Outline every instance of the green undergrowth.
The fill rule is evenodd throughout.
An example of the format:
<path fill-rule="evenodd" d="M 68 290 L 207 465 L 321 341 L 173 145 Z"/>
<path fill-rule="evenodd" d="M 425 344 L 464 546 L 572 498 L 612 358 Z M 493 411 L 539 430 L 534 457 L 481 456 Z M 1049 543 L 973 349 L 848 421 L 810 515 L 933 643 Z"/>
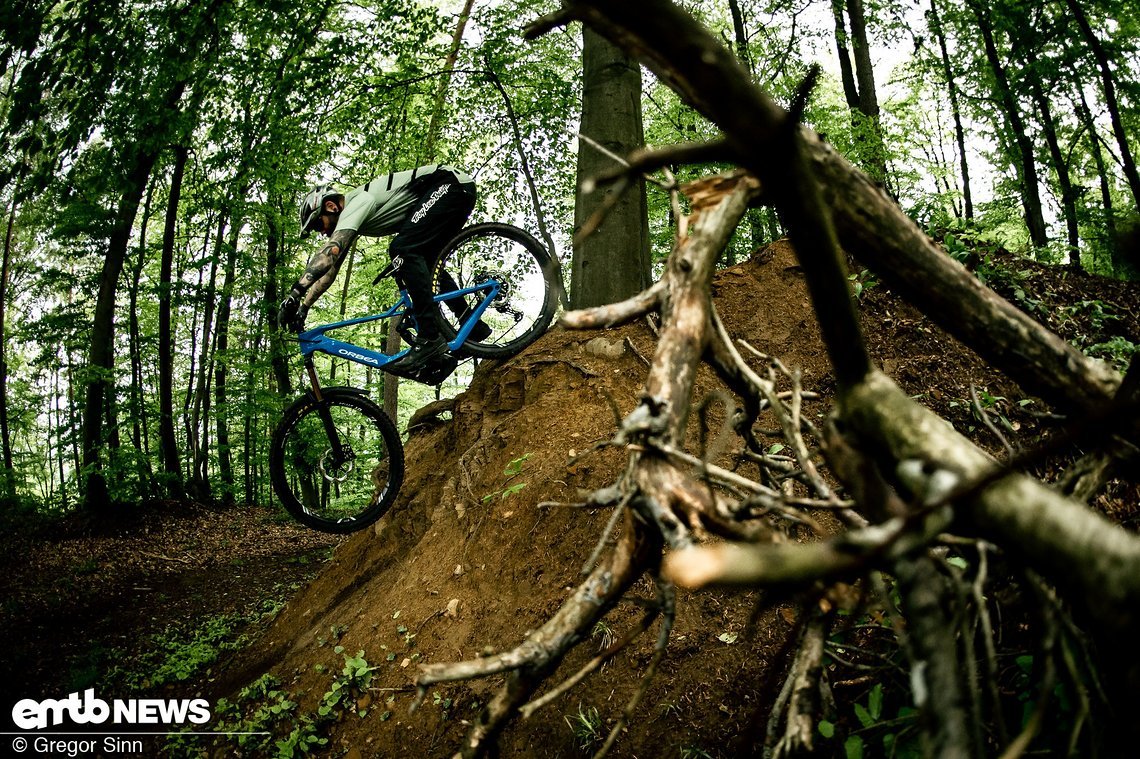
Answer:
<path fill-rule="evenodd" d="M 338 645 L 335 650 L 343 656 L 344 665 L 331 679 L 329 686 L 317 702 L 315 710 L 307 711 L 300 708 L 300 699 L 271 674 L 264 675 L 239 692 L 233 699 L 219 699 L 213 709 L 214 720 L 210 727 L 212 735 L 176 734 L 169 739 L 164 754 L 175 757 L 200 757 L 220 755 L 246 757 L 275 757 L 285 759 L 310 755 L 327 745 L 327 726 L 350 717 L 365 718 L 370 710 L 367 697 L 376 666 L 368 664 L 363 650 L 350 654 Z M 386 720 L 391 712 L 384 712 L 379 719 Z"/>
<path fill-rule="evenodd" d="M 205 673 L 224 653 L 240 649 L 247 641 L 246 636 L 239 632 L 256 619 L 244 615 L 233 613 L 214 616 L 190 624 L 173 626 L 162 632 L 148 636 L 148 648 L 134 659 L 114 667 L 107 673 L 107 679 L 130 692 L 138 692 L 165 685 L 185 682 Z"/>
<path fill-rule="evenodd" d="M 143 644 L 132 652 L 96 645 L 72 664 L 69 679 L 70 687 L 76 690 L 95 685 L 123 695 L 144 693 L 161 687 L 183 684 L 209 677 L 215 664 L 226 655 L 243 649 L 249 642 L 246 632 L 254 625 L 266 623 L 273 618 L 284 604 L 284 599 L 265 599 L 258 608 L 243 612 L 233 612 L 191 619 L 171 625 L 159 632 L 143 636 Z"/>

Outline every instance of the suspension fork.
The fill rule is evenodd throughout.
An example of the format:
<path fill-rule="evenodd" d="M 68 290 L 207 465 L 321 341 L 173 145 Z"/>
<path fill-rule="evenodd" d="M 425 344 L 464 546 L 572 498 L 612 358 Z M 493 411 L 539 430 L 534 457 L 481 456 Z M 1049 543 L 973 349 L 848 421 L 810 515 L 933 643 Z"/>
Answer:
<path fill-rule="evenodd" d="M 332 419 L 331 412 L 323 397 L 312 357 L 310 355 L 305 357 L 304 364 L 311 386 L 313 394 L 317 402 L 317 413 L 321 420 L 330 444 L 333 466 L 338 467 L 345 462 L 344 453 L 338 432 Z"/>

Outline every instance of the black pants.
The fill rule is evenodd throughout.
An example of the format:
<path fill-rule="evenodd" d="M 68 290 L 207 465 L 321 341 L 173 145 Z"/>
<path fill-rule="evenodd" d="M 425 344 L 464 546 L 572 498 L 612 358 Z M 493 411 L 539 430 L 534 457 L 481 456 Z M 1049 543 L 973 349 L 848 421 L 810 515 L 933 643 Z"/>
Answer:
<path fill-rule="evenodd" d="M 439 171 L 426 182 L 403 225 L 390 244 L 389 254 L 396 267 L 395 276 L 412 301 L 412 313 L 416 320 L 420 338 L 431 339 L 440 335 L 433 299 L 431 268 L 444 245 L 458 233 L 474 208 L 476 194 L 474 184 L 460 184 L 451 172 Z M 444 283 L 450 287 L 455 283 Z"/>

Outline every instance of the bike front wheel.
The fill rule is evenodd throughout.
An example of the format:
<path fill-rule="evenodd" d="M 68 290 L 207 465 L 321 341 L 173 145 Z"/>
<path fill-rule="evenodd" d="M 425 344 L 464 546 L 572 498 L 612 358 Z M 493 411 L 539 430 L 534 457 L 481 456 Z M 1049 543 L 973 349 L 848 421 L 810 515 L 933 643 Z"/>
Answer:
<path fill-rule="evenodd" d="M 301 523 L 318 530 L 342 534 L 362 529 L 374 523 L 388 510 L 399 491 L 404 475 L 403 447 L 394 425 L 384 412 L 361 392 L 351 388 L 330 388 L 323 391 L 321 401 L 307 395 L 287 409 L 273 436 L 269 459 L 272 485 L 286 510 Z"/>
<path fill-rule="evenodd" d="M 516 354 L 540 336 L 548 328 L 557 308 L 557 295 L 560 285 L 558 267 L 544 247 L 526 231 L 508 224 L 484 223 L 465 228 L 442 251 L 436 263 L 434 280 L 441 320 L 441 327 L 448 342 L 453 339 L 485 296 L 479 293 L 447 298 L 447 292 L 474 287 L 491 280 L 499 282 L 499 291 L 479 319 L 485 327 L 477 327 L 456 353 L 484 358 L 503 358 Z"/>

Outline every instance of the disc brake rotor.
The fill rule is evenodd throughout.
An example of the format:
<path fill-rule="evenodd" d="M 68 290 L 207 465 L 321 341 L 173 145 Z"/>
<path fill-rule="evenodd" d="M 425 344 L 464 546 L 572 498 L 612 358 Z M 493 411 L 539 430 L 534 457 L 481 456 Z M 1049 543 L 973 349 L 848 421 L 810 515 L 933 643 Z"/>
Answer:
<path fill-rule="evenodd" d="M 338 465 L 331 467 L 331 471 L 325 467 L 326 462 L 333 453 L 331 447 L 322 454 L 318 463 L 318 468 L 323 478 L 328 481 L 336 483 L 341 483 L 348 479 L 351 475 L 355 467 L 354 457 L 350 455 L 342 457 L 344 460 Z"/>

